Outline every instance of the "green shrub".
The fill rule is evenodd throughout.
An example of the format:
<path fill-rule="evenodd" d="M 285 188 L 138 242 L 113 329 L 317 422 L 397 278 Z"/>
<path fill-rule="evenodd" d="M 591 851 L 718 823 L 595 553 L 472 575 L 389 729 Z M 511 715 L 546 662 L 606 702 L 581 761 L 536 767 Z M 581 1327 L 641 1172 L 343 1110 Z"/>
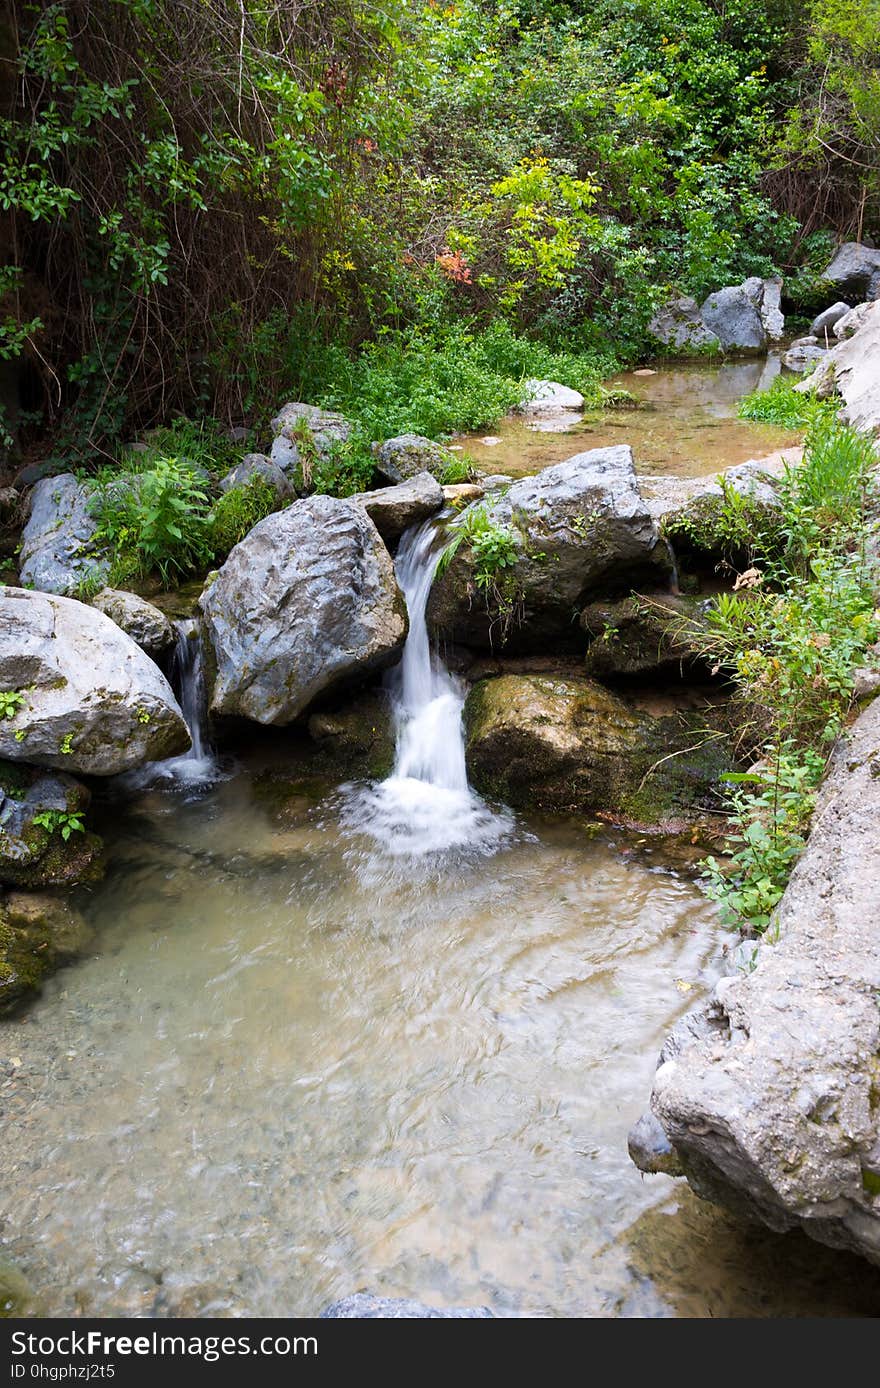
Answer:
<path fill-rule="evenodd" d="M 451 458 L 445 466 L 440 478 L 441 485 L 447 486 L 463 484 L 472 480 L 475 475 L 474 467 L 465 456 Z"/>
<path fill-rule="evenodd" d="M 880 614 L 877 609 L 878 571 L 867 547 L 876 501 L 873 467 L 876 462 L 871 441 L 825 418 L 811 429 L 802 466 L 787 470 L 782 485 L 781 546 L 760 571 L 753 568 L 745 592 L 721 595 L 690 636 L 733 682 L 742 708 L 755 710 L 743 734 L 750 747 L 762 746 L 760 770 L 732 778 L 737 787 L 731 797 L 727 866 L 710 857 L 705 863 L 709 893 L 720 902 L 725 919 L 747 930 L 764 931 L 806 838 L 815 790 L 828 756 L 852 707 L 855 672 L 880 634 Z"/>
<path fill-rule="evenodd" d="M 245 485 L 232 488 L 215 501 L 207 518 L 207 540 L 214 558 L 222 559 L 243 539 L 258 522 L 279 508 L 280 504 L 276 491 L 264 477 L 255 474 Z"/>
<path fill-rule="evenodd" d="M 111 561 L 110 583 L 120 585 L 155 572 L 166 585 L 195 571 L 210 558 L 208 526 L 209 501 L 197 476 L 188 464 L 174 457 L 162 457 L 142 471 L 119 474 L 105 474 L 98 481 L 92 508 L 97 521 L 95 543 L 109 553 Z"/>

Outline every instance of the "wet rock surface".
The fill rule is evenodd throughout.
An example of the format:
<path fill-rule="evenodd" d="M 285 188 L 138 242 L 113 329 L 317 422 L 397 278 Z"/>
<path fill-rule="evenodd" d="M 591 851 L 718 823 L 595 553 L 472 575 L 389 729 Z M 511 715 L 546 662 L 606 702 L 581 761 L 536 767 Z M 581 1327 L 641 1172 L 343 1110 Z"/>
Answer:
<path fill-rule="evenodd" d="M 696 734 L 696 724 L 676 715 L 658 718 L 637 710 L 600 684 L 585 678 L 509 674 L 479 682 L 470 692 L 464 710 L 469 777 L 481 792 L 514 805 L 561 812 L 601 813 L 655 826 L 683 814 L 707 798 L 722 768 L 715 741 Z"/>
<path fill-rule="evenodd" d="M 647 576 L 656 579 L 669 568 L 668 553 L 638 487 L 630 448 L 622 446 L 585 452 L 512 485 L 503 493 L 463 510 L 462 521 L 477 513 L 492 525 L 505 528 L 515 549 L 515 561 L 499 572 L 494 585 L 481 585 L 479 566 L 471 544 L 463 542 L 445 571 L 434 583 L 428 607 L 428 621 L 435 634 L 482 650 L 505 642 L 522 650 L 575 632 L 578 613 L 594 590 L 619 582 L 630 588 Z"/>
<path fill-rule="evenodd" d="M 62 897 L 45 892 L 12 891 L 0 903 L 0 1013 L 7 1012 L 39 991 L 43 979 L 60 966 L 80 956 L 91 941 L 93 933 L 81 913 Z"/>
<path fill-rule="evenodd" d="M 188 749 L 191 739 L 173 692 L 156 664 L 105 614 L 69 598 L 8 587 L 0 590 L 0 687 L 18 699 L 12 714 L 0 720 L 0 756 L 17 761 L 99 776 L 116 774 Z"/>
<path fill-rule="evenodd" d="M 244 717 L 263 724 L 289 724 L 325 691 L 389 665 L 400 652 L 407 630 L 406 608 L 395 578 L 391 557 L 375 526 L 358 503 L 314 495 L 264 519 L 235 547 L 200 599 L 209 654 L 210 708 L 215 715 Z"/>
<path fill-rule="evenodd" d="M 83 829 L 74 829 L 65 837 L 61 832 L 72 815 L 80 819 L 90 804 L 90 790 L 69 776 L 0 760 L 0 883 L 36 887 L 68 885 L 100 876 L 99 858 L 101 850 L 101 840 Z"/>
<path fill-rule="evenodd" d="M 586 674 L 599 679 L 610 676 L 641 674 L 666 668 L 691 666 L 701 653 L 695 634 L 705 626 L 705 600 L 657 593 L 632 596 L 615 601 L 592 603 L 581 612 L 580 625 L 590 639 L 585 661 Z"/>
<path fill-rule="evenodd" d="M 875 701 L 858 719 L 837 750 L 818 805 L 808 846 L 793 874 L 776 914 L 777 941 L 762 943 L 753 972 L 720 980 L 708 1004 L 683 1019 L 665 1042 L 650 1103 L 695 1191 L 778 1231 L 799 1228 L 821 1243 L 851 1250 L 880 1265 L 880 1106 L 877 1101 L 880 1046 L 880 946 L 876 905 L 880 889 L 880 701 Z"/>

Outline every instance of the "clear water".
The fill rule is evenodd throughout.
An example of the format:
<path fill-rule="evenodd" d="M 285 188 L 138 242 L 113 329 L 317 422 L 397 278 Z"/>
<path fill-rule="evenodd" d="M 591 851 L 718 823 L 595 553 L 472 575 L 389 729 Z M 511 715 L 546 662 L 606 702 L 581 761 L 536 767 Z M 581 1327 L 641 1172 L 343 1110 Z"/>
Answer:
<path fill-rule="evenodd" d="M 796 1239 L 746 1231 L 665 1177 L 643 1179 L 627 1159 L 625 1133 L 644 1105 L 662 1035 L 715 978 L 722 938 L 712 912 L 687 879 L 626 838 L 590 837 L 578 825 L 535 822 L 491 857 L 449 857 L 433 875 L 376 870 L 376 842 L 338 829 L 324 802 L 291 790 L 268 802 L 252 772 L 245 768 L 199 797 L 153 790 L 110 810 L 117 835 L 109 877 L 84 903 L 98 933 L 94 955 L 58 975 L 26 1018 L 0 1025 L 0 1055 L 20 1061 L 0 1093 L 10 1128 L 0 1156 L 3 1251 L 30 1278 L 41 1315 L 313 1314 L 333 1298 L 364 1287 L 441 1304 L 489 1303 L 499 1314 L 552 1316 L 856 1314 L 880 1305 L 880 1279 L 864 1265 Z M 282 741 L 270 751 L 275 774 L 291 754 Z"/>
<path fill-rule="evenodd" d="M 582 451 L 621 443 L 632 446 L 637 472 L 688 477 L 712 475 L 723 469 L 800 444 L 799 433 L 737 418 L 739 401 L 753 390 L 767 387 L 781 368 L 774 356 L 720 364 L 658 365 L 651 375 L 625 372 L 606 384 L 625 386 L 638 401 L 638 408 L 609 409 L 569 417 L 565 430 L 566 418 L 551 420 L 552 430 L 541 427 L 542 421 L 514 417 L 503 420 L 489 432 L 463 437 L 454 441 L 484 473 L 496 473 L 517 477 L 533 473 Z"/>
<path fill-rule="evenodd" d="M 480 800 L 466 784 L 461 727 L 462 688 L 430 654 L 423 614 L 436 537 L 428 527 L 406 538 L 397 563 L 413 622 L 403 662 L 390 683 L 398 735 L 395 771 L 387 782 L 315 792 L 297 781 L 296 740 L 277 732 L 233 775 L 200 784 L 174 773 L 151 784 L 125 784 L 104 810 L 113 850 L 107 879 L 81 902 L 97 933 L 93 954 L 50 981 L 42 1000 L 21 1019 L 0 1023 L 0 1102 L 11 1133 L 0 1148 L 0 1251 L 24 1272 L 36 1294 L 31 1313 L 44 1316 L 312 1316 L 331 1300 L 363 1288 L 440 1305 L 489 1304 L 500 1317 L 869 1315 L 880 1306 L 880 1274 L 799 1239 L 746 1230 L 665 1177 L 643 1178 L 627 1159 L 626 1133 L 644 1106 L 664 1033 L 717 979 L 724 941 L 712 909 L 670 858 L 643 841 L 594 834 L 580 823 L 524 822 Z M 200 726 L 196 666 L 181 681 L 194 730 Z M 190 760 L 210 759 L 203 743 Z"/>

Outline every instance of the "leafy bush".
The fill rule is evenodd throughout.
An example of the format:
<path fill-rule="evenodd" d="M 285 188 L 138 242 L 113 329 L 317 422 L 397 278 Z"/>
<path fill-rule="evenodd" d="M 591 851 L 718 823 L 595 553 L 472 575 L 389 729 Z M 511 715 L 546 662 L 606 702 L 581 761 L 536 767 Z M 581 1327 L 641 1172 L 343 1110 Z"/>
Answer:
<path fill-rule="evenodd" d="M 811 431 L 802 467 L 788 469 L 782 485 L 782 548 L 760 570 L 752 569 L 746 591 L 721 595 L 706 616 L 706 626 L 689 634 L 733 681 L 742 707 L 755 710 L 745 734 L 751 746 L 763 744 L 761 768 L 732 779 L 737 787 L 731 798 L 730 862 L 723 867 L 713 857 L 705 863 L 710 894 L 721 903 L 725 919 L 746 929 L 764 931 L 804 843 L 815 791 L 827 758 L 852 706 L 855 672 L 880 634 L 880 613 L 877 609 L 878 572 L 867 546 L 877 501 L 872 468 L 876 463 L 871 441 L 825 418 Z"/>
<path fill-rule="evenodd" d="M 36 814 L 33 818 L 33 824 L 46 830 L 48 834 L 58 833 L 64 842 L 68 842 L 73 832 L 86 832 L 81 813 L 67 811 L 56 809 L 50 809 Z"/>
<path fill-rule="evenodd" d="M 208 497 L 193 469 L 176 457 L 158 458 L 154 465 L 140 472 L 105 475 L 99 478 L 92 508 L 98 524 L 94 542 L 108 551 L 111 558 L 111 583 L 120 584 L 156 572 L 165 585 L 196 570 L 210 559 L 208 520 L 209 508 Z"/>
<path fill-rule="evenodd" d="M 820 754 L 798 750 L 788 743 L 768 750 L 763 771 L 729 774 L 722 779 L 737 786 L 731 796 L 730 809 L 735 830 L 727 836 L 728 862 L 723 868 L 713 855 L 704 861 L 704 880 L 708 894 L 719 903 L 724 923 L 735 928 L 745 923 L 758 934 L 767 929 L 773 912 L 781 898 L 792 869 L 804 847 L 818 787 L 825 764 Z"/>
<path fill-rule="evenodd" d="M 275 490 L 262 476 L 255 475 L 245 485 L 232 488 L 215 501 L 207 517 L 207 542 L 215 559 L 222 559 L 243 539 L 258 522 L 279 508 L 280 503 Z"/>

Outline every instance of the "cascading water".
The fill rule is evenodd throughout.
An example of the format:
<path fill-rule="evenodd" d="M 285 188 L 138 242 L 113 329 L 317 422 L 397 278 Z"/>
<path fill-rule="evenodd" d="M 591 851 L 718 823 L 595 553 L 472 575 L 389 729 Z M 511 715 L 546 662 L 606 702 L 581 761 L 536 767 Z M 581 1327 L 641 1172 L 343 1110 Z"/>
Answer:
<path fill-rule="evenodd" d="M 201 640 L 197 620 L 187 619 L 176 622 L 177 640 L 172 659 L 170 678 L 191 736 L 192 744 L 188 753 L 154 764 L 150 769 L 152 779 L 169 780 L 190 785 L 205 783 L 216 779 L 216 766 L 206 731 L 206 709 L 207 703 Z"/>
<path fill-rule="evenodd" d="M 484 855 L 492 852 L 511 836 L 514 818 L 508 813 L 494 811 L 468 786 L 462 718 L 465 690 L 431 649 L 426 620 L 426 609 L 443 533 L 431 521 L 407 531 L 400 544 L 395 567 L 409 613 L 409 632 L 400 664 L 391 673 L 387 681 L 396 730 L 395 766 L 389 779 L 356 792 L 343 808 L 343 825 L 369 835 L 391 857 L 415 857 L 464 849 Z"/>

